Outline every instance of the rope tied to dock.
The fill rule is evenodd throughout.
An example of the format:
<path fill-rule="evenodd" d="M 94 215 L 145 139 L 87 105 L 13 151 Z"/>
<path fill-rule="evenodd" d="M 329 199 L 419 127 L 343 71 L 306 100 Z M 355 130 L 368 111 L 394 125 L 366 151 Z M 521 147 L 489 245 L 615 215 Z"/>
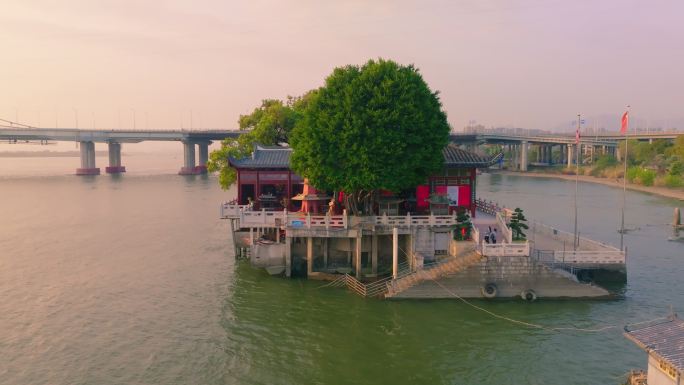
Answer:
<path fill-rule="evenodd" d="M 586 332 L 593 333 L 602 332 L 606 330 L 617 328 L 615 325 L 610 325 L 598 328 L 591 329 L 587 328 L 567 327 L 551 327 L 518 320 L 508 317 L 500 315 L 472 303 L 461 297 L 436 280 L 432 279 L 432 281 L 454 297 L 466 304 L 495 318 L 507 321 L 512 323 L 534 328 L 553 332 L 572 331 Z"/>

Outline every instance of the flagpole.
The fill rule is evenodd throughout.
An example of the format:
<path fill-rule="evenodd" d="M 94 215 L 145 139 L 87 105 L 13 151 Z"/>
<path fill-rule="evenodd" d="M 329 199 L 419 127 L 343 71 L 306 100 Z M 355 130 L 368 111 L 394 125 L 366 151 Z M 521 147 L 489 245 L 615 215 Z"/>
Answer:
<path fill-rule="evenodd" d="M 626 190 L 627 168 L 628 146 L 628 139 L 629 131 L 628 126 L 625 132 L 625 144 L 624 163 L 623 186 L 622 203 L 621 218 L 620 241 L 620 250 L 624 252 L 624 235 L 625 229 L 624 224 L 626 201 Z M 627 106 L 627 122 L 629 122 L 629 112 L 630 106 Z"/>
<path fill-rule="evenodd" d="M 581 121 L 581 114 L 578 114 L 576 138 L 576 159 L 575 186 L 574 209 L 574 237 L 573 244 L 575 252 L 578 246 L 578 188 L 579 164 L 580 154 L 579 156 L 580 148 L 580 139 L 579 137 Z"/>

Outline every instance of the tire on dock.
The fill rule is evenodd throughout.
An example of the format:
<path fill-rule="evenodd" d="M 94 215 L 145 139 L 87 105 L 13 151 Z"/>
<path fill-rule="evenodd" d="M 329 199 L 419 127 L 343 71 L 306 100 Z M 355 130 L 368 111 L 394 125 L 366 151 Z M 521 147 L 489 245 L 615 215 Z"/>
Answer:
<path fill-rule="evenodd" d="M 483 297 L 491 299 L 491 298 L 495 298 L 497 296 L 498 292 L 497 286 L 493 283 L 489 283 L 487 284 L 481 288 L 481 292 L 483 296 Z"/>
<path fill-rule="evenodd" d="M 526 289 L 528 290 L 523 290 L 520 295 L 522 299 L 526 301 L 531 302 L 535 301 L 537 298 L 537 296 L 534 290 L 530 289 Z"/>

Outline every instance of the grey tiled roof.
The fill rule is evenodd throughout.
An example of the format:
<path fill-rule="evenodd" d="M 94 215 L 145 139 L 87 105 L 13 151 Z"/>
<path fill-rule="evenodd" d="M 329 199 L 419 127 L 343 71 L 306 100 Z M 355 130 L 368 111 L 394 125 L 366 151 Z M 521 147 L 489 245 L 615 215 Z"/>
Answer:
<path fill-rule="evenodd" d="M 292 150 L 290 147 L 256 145 L 254 150 L 251 156 L 241 159 L 229 158 L 229 162 L 235 167 L 244 168 L 289 168 L 289 160 Z"/>
<path fill-rule="evenodd" d="M 446 166 L 461 166 L 484 167 L 489 166 L 497 161 L 499 156 L 496 156 L 492 158 L 486 157 L 461 149 L 457 145 L 450 143 L 442 150 Z"/>
<path fill-rule="evenodd" d="M 675 316 L 671 316 L 665 321 L 660 322 L 626 332 L 626 336 L 648 352 L 654 352 L 662 358 L 666 360 L 680 372 L 684 372 L 684 321 Z"/>
<path fill-rule="evenodd" d="M 232 166 L 240 168 L 289 168 L 289 159 L 293 149 L 289 147 L 256 145 L 252 156 L 240 159 L 229 158 L 229 161 Z M 457 167 L 461 166 L 468 167 L 485 167 L 489 166 L 497 161 L 500 155 L 490 158 L 486 157 L 461 149 L 456 144 L 450 144 L 442 150 L 446 167 Z"/>

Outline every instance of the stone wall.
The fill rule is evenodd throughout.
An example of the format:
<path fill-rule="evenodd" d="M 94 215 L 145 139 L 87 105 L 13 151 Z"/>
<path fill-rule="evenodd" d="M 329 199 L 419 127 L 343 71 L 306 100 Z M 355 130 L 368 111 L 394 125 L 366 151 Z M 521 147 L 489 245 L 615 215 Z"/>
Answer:
<path fill-rule="evenodd" d="M 577 282 L 574 277 L 562 271 L 552 270 L 543 265 L 534 263 L 529 257 L 483 257 L 479 263 L 455 274 L 440 278 L 437 282 L 448 289 L 448 291 L 433 281 L 422 282 L 398 294 L 393 298 L 454 298 L 453 293 L 464 298 L 484 298 L 482 290 L 486 284 L 494 284 L 497 288 L 497 298 L 510 298 L 519 297 L 524 290 L 533 290 L 539 298 L 567 298 L 590 297 L 605 297 L 611 294 L 601 287 Z"/>

